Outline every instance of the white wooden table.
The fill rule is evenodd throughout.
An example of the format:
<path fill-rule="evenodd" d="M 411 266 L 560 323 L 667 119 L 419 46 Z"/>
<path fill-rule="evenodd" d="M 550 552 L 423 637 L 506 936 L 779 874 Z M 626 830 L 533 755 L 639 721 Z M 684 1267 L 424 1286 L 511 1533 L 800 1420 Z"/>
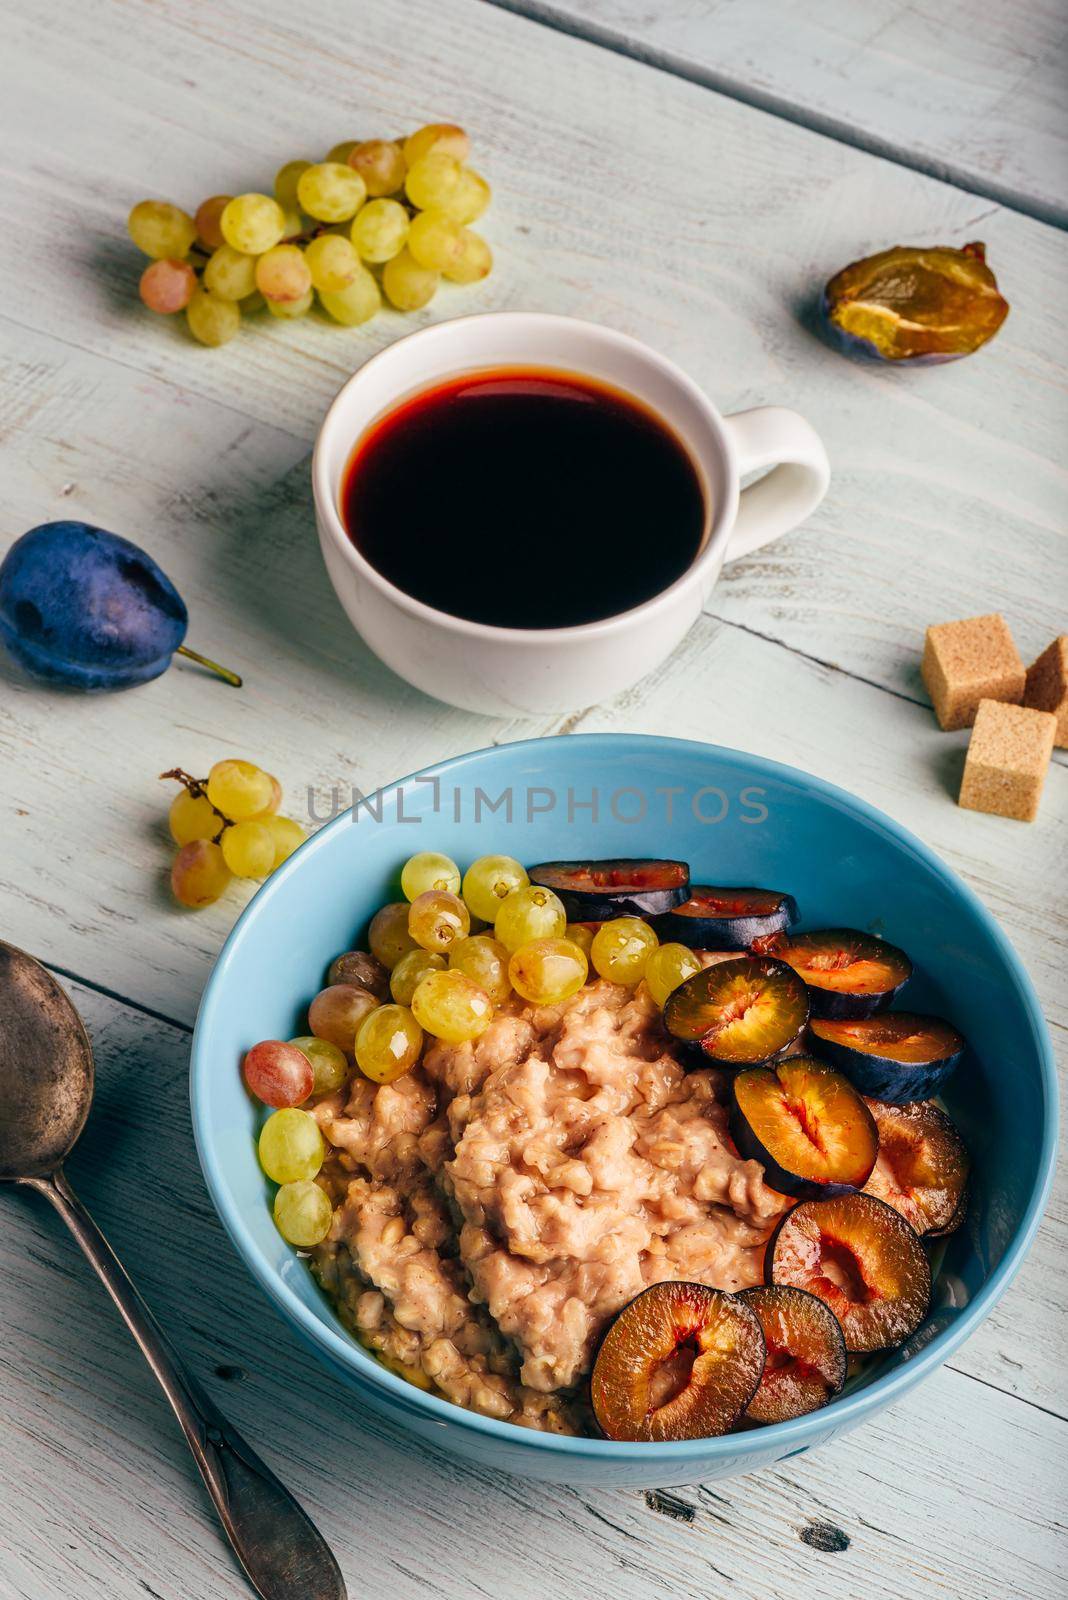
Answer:
<path fill-rule="evenodd" d="M 626 1599 L 679 1595 L 1050 1600 L 1064 1592 L 1068 1555 L 1061 1507 L 1068 1456 L 1066 1197 L 1062 1182 L 1021 1278 L 986 1325 L 933 1381 L 853 1437 L 749 1479 L 653 1496 L 538 1488 L 430 1457 L 359 1414 L 351 1394 L 307 1359 L 241 1269 L 208 1205 L 189 1135 L 185 1073 L 197 996 L 239 902 L 185 915 L 169 901 L 160 770 L 242 752 L 280 774 L 298 816 L 338 782 L 364 789 L 471 746 L 559 730 L 622 728 L 702 737 L 777 756 L 847 785 L 917 830 L 978 890 L 1024 956 L 1061 1046 L 1067 1025 L 1065 881 L 1068 764 L 1059 752 L 1035 827 L 958 811 L 953 802 L 966 737 L 937 732 L 917 677 L 926 622 L 1003 609 L 1028 660 L 1066 625 L 1066 274 L 1063 138 L 1047 96 L 1065 27 L 1045 0 L 1004 12 L 994 5 L 696 0 L 488 5 L 472 0 L 312 0 L 298 8 L 270 0 L 60 0 L 46 9 L 3 0 L 4 194 L 9 243 L 0 308 L 3 548 L 30 524 L 70 514 L 134 536 L 158 557 L 190 602 L 190 642 L 246 674 L 240 695 L 183 665 L 139 692 L 93 699 L 48 693 L 0 663 L 0 865 L 6 938 L 43 956 L 70 985 L 98 1051 L 98 1102 L 70 1172 L 191 1365 L 304 1499 L 337 1550 L 354 1594 Z M 830 497 L 807 527 L 727 572 L 699 626 L 665 669 L 614 704 L 539 723 L 494 723 L 430 702 L 394 679 L 356 640 L 327 586 L 312 533 L 307 455 L 319 415 L 350 370 L 412 323 L 384 314 L 364 331 L 277 323 L 210 353 L 140 310 L 124 214 L 145 193 L 191 202 L 216 191 L 263 186 L 282 159 L 437 117 L 468 123 L 497 196 L 488 224 L 498 270 L 480 291 L 443 293 L 417 322 L 477 308 L 544 308 L 602 319 L 678 357 L 727 410 L 769 400 L 797 406 L 824 434 L 836 473 Z M 0 1195 L 0 1598 L 10 1600 L 213 1600 L 245 1594 L 170 1418 L 114 1315 L 52 1217 L 27 1196 Z M 915 374 L 849 365 L 813 337 L 807 317 L 814 289 L 839 265 L 896 240 L 962 243 L 982 237 L 1014 311 L 997 342 L 973 360 Z"/>

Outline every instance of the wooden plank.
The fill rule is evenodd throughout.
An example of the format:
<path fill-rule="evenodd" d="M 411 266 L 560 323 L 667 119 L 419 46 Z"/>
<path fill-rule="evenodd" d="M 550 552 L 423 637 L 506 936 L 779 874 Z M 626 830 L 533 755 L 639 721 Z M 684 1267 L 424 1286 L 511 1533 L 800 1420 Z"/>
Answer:
<path fill-rule="evenodd" d="M 351 1392 L 315 1363 L 254 1290 L 209 1209 L 193 1154 L 185 1101 L 187 1035 L 75 984 L 71 991 L 91 1030 L 98 1061 L 98 1100 L 70 1174 L 171 1335 L 235 1421 L 302 1497 L 337 1551 L 353 1594 L 385 1591 L 412 1600 L 432 1589 L 452 1600 L 503 1594 L 533 1600 L 548 1590 L 566 1600 L 746 1594 L 781 1600 L 839 1592 L 880 1600 L 1004 1600 L 1021 1593 L 1048 1600 L 1062 1592 L 1066 1554 L 1051 1512 L 1068 1460 L 1068 1424 L 946 1368 L 909 1399 L 847 1439 L 752 1477 L 656 1495 L 527 1486 L 409 1446 L 401 1435 L 365 1415 Z M 0 1593 L 8 1600 L 105 1595 L 111 1600 L 219 1600 L 244 1594 L 169 1412 L 112 1310 L 56 1221 L 35 1196 L 7 1193 L 0 1245 L 7 1335 L 0 1353 L 0 1399 L 9 1447 L 0 1455 Z M 1013 1292 L 1024 1342 L 1030 1339 L 1032 1310 L 1021 1287 Z"/>
<path fill-rule="evenodd" d="M 1 79 L 14 130 L 4 194 L 20 218 L 20 262 L 9 276 L 4 315 L 76 348 L 47 353 L 24 332 L 7 340 L 14 374 L 7 414 L 33 434 L 25 519 L 61 509 L 82 433 L 107 452 L 92 423 L 100 381 L 77 352 L 97 352 L 118 367 L 116 407 L 156 379 L 155 416 L 181 429 L 206 398 L 308 445 L 329 398 L 355 365 L 405 330 L 462 311 L 532 306 L 599 319 L 645 338 L 688 368 L 726 410 L 774 400 L 805 411 L 826 439 L 836 475 L 829 499 L 805 528 L 728 571 L 709 603 L 716 614 L 911 697 L 920 697 L 916 654 L 927 622 L 999 608 L 1009 615 L 1028 660 L 1065 624 L 1058 595 L 1068 584 L 1061 443 L 1068 429 L 1063 281 L 1068 247 L 1063 234 L 714 94 L 470 0 L 415 0 L 409 12 L 419 51 L 398 50 L 390 7 L 365 5 L 357 32 L 336 0 L 321 0 L 322 35 L 333 42 L 326 62 L 277 19 L 266 27 L 247 0 L 203 10 L 173 1 L 125 11 L 103 48 L 89 15 L 75 8 L 61 31 L 15 7 Z M 137 305 L 134 288 L 141 261 L 123 236 L 128 202 L 152 187 L 192 204 L 201 194 L 239 181 L 264 183 L 283 156 L 330 141 L 339 129 L 404 125 L 437 106 L 470 120 L 498 197 L 487 223 L 499 269 L 479 290 L 448 289 L 414 320 L 386 312 L 365 329 L 343 331 L 318 322 L 258 328 L 221 352 L 203 351 Z M 983 236 L 1015 310 L 994 346 L 970 360 L 920 372 L 892 372 L 847 362 L 815 338 L 808 316 L 817 287 L 843 262 L 899 238 L 962 242 Z M 277 473 L 265 484 L 255 446 L 224 456 L 207 446 L 183 460 L 180 485 L 129 519 L 159 553 L 182 541 L 188 518 L 214 531 L 214 549 L 229 550 L 234 518 L 273 508 Z M 107 476 L 131 489 L 166 448 L 129 405 L 112 445 Z M 59 107 L 78 93 L 80 139 L 56 142 L 51 135 Z M 107 520 L 112 498 L 79 484 L 68 503 Z M 186 122 L 187 79 L 199 84 L 197 127 L 175 137 Z M 271 103 L 269 130 L 256 108 Z"/>
<path fill-rule="evenodd" d="M 815 9 L 796 0 L 659 0 L 653 7 L 628 0 L 494 0 L 510 9 L 662 66 L 751 104 L 923 170 L 1062 226 L 1068 223 L 1068 147 L 1061 107 L 1068 52 L 1063 13 L 1052 0 L 1027 0 L 1008 11 L 991 0 L 975 4 L 959 0 L 870 0 L 860 7 L 847 0 L 825 0 Z"/>

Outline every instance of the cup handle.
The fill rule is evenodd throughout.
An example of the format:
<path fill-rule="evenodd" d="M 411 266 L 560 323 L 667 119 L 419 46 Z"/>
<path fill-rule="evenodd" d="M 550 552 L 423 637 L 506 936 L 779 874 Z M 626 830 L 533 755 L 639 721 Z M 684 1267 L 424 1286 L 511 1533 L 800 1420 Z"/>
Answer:
<path fill-rule="evenodd" d="M 724 559 L 729 562 L 747 555 L 802 523 L 823 500 L 831 478 L 826 450 L 812 426 L 796 412 L 783 407 L 757 407 L 723 419 L 742 476 L 766 468 L 771 468 L 762 478 L 742 490 L 736 517 Z"/>

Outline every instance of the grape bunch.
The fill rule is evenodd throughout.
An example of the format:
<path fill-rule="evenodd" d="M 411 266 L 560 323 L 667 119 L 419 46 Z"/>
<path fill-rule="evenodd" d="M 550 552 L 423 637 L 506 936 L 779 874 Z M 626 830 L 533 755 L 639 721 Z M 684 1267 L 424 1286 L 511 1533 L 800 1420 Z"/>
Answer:
<path fill-rule="evenodd" d="M 152 259 L 140 279 L 140 298 L 151 311 L 166 315 L 184 311 L 192 337 L 207 346 L 222 346 L 237 333 L 243 316 L 265 309 L 278 318 L 297 318 L 309 313 L 316 299 L 329 317 L 346 326 L 362 325 L 380 309 L 383 297 L 400 312 L 419 310 L 431 300 L 442 279 L 462 285 L 478 282 L 492 271 L 492 253 L 486 241 L 469 227 L 490 204 L 490 184 L 466 163 L 470 141 L 462 127 L 431 123 L 402 140 L 374 139 L 337 144 L 321 162 L 290 160 L 276 173 L 273 195 L 258 192 L 208 197 L 192 216 L 169 201 L 142 200 L 130 212 L 127 225 L 134 244 Z"/>
<path fill-rule="evenodd" d="M 171 869 L 171 888 L 180 905 L 200 909 L 217 901 L 235 877 L 262 880 L 283 863 L 305 838 L 305 831 L 297 821 L 278 814 L 283 792 L 277 779 L 251 762 L 232 757 L 215 763 L 206 779 L 195 779 L 178 767 L 160 775 L 183 785 L 170 805 L 168 820 L 170 834 L 179 848 Z"/>

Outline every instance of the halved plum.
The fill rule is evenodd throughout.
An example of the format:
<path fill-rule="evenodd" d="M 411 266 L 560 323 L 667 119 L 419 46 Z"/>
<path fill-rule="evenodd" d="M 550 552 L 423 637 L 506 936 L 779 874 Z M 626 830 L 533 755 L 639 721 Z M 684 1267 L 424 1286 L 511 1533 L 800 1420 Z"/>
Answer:
<path fill-rule="evenodd" d="M 769 957 L 741 956 L 719 961 L 691 977 L 670 994 L 664 1008 L 665 1027 L 677 1040 L 699 1042 L 702 1057 L 726 1066 L 747 1066 L 773 1059 L 791 1046 L 803 1031 L 809 1015 L 806 987 L 787 964 Z"/>
<path fill-rule="evenodd" d="M 826 1303 L 807 1291 L 784 1285 L 754 1287 L 740 1292 L 739 1297 L 756 1311 L 765 1337 L 766 1357 L 760 1384 L 746 1411 L 747 1420 L 765 1425 L 785 1421 L 820 1409 L 840 1392 L 847 1376 L 848 1359 L 842 1327 Z"/>
<path fill-rule="evenodd" d="M 691 887 L 689 899 L 656 920 L 656 929 L 663 941 L 683 943 L 691 948 L 738 950 L 785 931 L 798 919 L 798 907 L 792 896 L 778 891 L 749 887 L 732 888 L 700 885 Z"/>
<path fill-rule="evenodd" d="M 686 863 L 670 859 L 620 858 L 588 861 L 555 861 L 538 864 L 529 869 L 530 882 L 552 889 L 564 904 L 569 921 L 604 921 L 627 915 L 645 917 L 661 914 L 684 902 L 689 894 L 689 869 Z"/>
<path fill-rule="evenodd" d="M 930 1101 L 900 1105 L 869 1099 L 867 1103 L 879 1133 L 879 1155 L 865 1190 L 898 1211 L 920 1236 L 940 1236 L 957 1230 L 966 1212 L 970 1160 L 966 1147 L 950 1117 Z"/>
<path fill-rule="evenodd" d="M 937 1094 L 957 1066 L 965 1049 L 965 1039 L 948 1023 L 940 1018 L 905 1012 L 887 1012 L 864 1018 L 812 1018 L 810 1032 L 821 1055 L 844 1072 L 864 1094 L 898 1104 L 926 1100 Z"/>
<path fill-rule="evenodd" d="M 730 1131 L 740 1155 L 762 1163 L 767 1183 L 781 1193 L 805 1199 L 863 1189 L 875 1166 L 879 1145 L 876 1122 L 865 1101 L 845 1076 L 811 1057 L 793 1055 L 771 1067 L 750 1068 L 735 1075 L 731 1087 Z"/>
<path fill-rule="evenodd" d="M 931 1269 L 917 1233 L 895 1209 L 869 1193 L 852 1193 L 833 1198 L 803 1201 L 784 1216 L 769 1241 L 765 1255 L 765 1281 L 805 1289 L 825 1302 L 841 1324 L 848 1352 L 860 1354 L 895 1348 L 916 1331 L 928 1310 L 931 1293 Z"/>
<path fill-rule="evenodd" d="M 883 940 L 855 929 L 836 928 L 798 934 L 775 946 L 775 956 L 793 967 L 809 988 L 813 1015 L 823 1017 L 866 1017 L 887 1007 L 912 974 L 912 964 L 905 952 Z"/>
<path fill-rule="evenodd" d="M 598 1425 L 609 1440 L 666 1441 L 712 1437 L 733 1429 L 757 1391 L 764 1365 L 765 1344 L 757 1311 L 732 1294 L 694 1282 L 663 1281 L 643 1291 L 615 1316 L 600 1345 L 591 1374 L 591 1401 Z"/>

